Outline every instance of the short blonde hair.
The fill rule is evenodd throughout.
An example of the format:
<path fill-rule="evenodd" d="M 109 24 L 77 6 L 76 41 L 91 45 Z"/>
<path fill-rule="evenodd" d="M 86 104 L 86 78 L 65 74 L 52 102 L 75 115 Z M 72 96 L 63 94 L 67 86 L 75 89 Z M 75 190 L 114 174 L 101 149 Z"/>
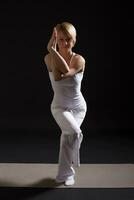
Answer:
<path fill-rule="evenodd" d="M 56 25 L 57 32 L 58 31 L 62 31 L 63 33 L 69 37 L 71 37 L 73 40 L 75 44 L 76 40 L 76 29 L 75 28 L 71 23 L 67 22 L 63 22 L 61 23 Z"/>

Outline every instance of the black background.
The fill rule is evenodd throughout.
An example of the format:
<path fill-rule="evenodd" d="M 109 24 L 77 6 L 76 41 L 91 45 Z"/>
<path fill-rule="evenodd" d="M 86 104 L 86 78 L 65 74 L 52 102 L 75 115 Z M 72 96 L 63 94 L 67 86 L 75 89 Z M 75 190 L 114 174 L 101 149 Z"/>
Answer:
<path fill-rule="evenodd" d="M 56 128 L 56 126 L 50 112 L 50 105 L 53 94 L 45 65 L 43 61 L 43 56 L 47 53 L 46 46 L 51 35 L 52 30 L 55 25 L 63 21 L 69 21 L 77 28 L 77 42 L 74 51 L 79 53 L 85 57 L 86 61 L 86 68 L 82 85 L 82 91 L 88 105 L 88 111 L 83 125 L 83 129 L 102 130 L 106 129 L 111 130 L 124 130 L 128 132 L 133 130 L 132 101 L 133 94 L 132 79 L 133 81 L 132 68 L 133 64 L 131 48 L 133 44 L 133 31 L 132 27 L 133 23 L 132 9 L 130 5 L 115 3 L 113 1 L 103 2 L 99 2 L 93 1 L 88 3 L 84 2 L 54 1 L 45 1 L 44 3 L 39 1 L 8 1 L 0 4 L 0 74 L 1 76 L 0 80 L 1 84 L 0 97 L 1 101 L 0 112 L 1 130 L 22 129 L 39 129 L 43 130 Z"/>
<path fill-rule="evenodd" d="M 82 85 L 82 91 L 88 106 L 88 111 L 85 120 L 82 125 L 82 129 L 84 134 L 84 139 L 81 151 L 81 163 L 134 163 L 134 139 L 133 134 L 134 130 L 133 105 L 133 69 L 134 63 L 133 59 L 134 33 L 133 29 L 134 25 L 133 5 L 128 1 L 123 3 L 118 1 L 79 1 L 51 1 L 45 0 L 44 2 L 27 0 L 29 1 L 0 1 L 0 162 L 30 163 L 57 163 L 59 150 L 59 130 L 50 112 L 50 105 L 52 100 L 53 94 L 45 65 L 43 61 L 44 56 L 47 52 L 46 47 L 53 28 L 56 24 L 65 21 L 71 22 L 77 28 L 77 42 L 74 51 L 79 53 L 85 57 L 86 61 L 86 68 Z M 50 190 L 26 188 L 7 188 L 0 187 L 0 195 L 2 199 L 37 199 L 73 198 L 82 199 L 84 195 L 89 199 L 133 199 L 133 188 L 125 189 L 105 189 L 91 188 L 63 190 Z"/>

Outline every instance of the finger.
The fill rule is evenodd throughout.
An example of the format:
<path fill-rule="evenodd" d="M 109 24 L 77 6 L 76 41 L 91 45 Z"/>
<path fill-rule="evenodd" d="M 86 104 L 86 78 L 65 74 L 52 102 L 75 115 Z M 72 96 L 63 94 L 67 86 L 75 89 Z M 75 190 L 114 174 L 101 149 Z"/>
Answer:
<path fill-rule="evenodd" d="M 56 38 L 57 36 L 57 31 L 56 27 L 54 27 L 54 32 Z"/>

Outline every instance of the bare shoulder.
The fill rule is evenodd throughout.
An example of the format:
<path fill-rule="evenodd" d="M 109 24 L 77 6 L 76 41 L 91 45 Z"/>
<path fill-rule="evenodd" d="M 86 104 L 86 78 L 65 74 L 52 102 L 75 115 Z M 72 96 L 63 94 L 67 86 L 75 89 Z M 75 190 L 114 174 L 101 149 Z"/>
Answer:
<path fill-rule="evenodd" d="M 80 71 L 84 71 L 85 67 L 85 59 L 82 55 L 78 54 L 75 53 L 75 54 L 72 64 L 80 69 Z"/>
<path fill-rule="evenodd" d="M 50 63 L 50 56 L 51 58 L 50 54 L 46 54 L 44 57 L 44 61 L 46 65 L 49 63 Z"/>
<path fill-rule="evenodd" d="M 52 71 L 51 68 L 51 58 L 50 54 L 46 54 L 44 57 L 44 61 L 48 69 L 48 71 Z"/>

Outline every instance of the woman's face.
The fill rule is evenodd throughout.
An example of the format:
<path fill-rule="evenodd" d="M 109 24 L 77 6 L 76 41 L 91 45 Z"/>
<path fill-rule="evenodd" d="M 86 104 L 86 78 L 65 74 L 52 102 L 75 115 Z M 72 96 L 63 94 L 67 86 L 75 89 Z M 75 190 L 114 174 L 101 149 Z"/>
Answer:
<path fill-rule="evenodd" d="M 60 30 L 57 34 L 57 42 L 59 49 L 69 49 L 67 50 L 72 49 L 73 45 L 74 47 L 74 42 L 72 38 L 73 37 L 69 37 L 66 35 L 61 31 Z"/>

